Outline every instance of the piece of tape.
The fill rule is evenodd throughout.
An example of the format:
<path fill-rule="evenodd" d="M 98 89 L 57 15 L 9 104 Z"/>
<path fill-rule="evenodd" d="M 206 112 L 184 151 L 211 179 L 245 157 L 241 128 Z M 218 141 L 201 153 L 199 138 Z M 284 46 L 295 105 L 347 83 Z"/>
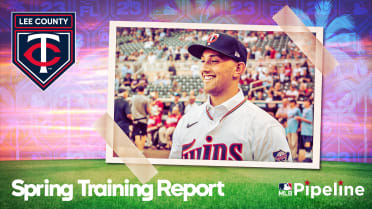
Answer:
<path fill-rule="evenodd" d="M 145 156 L 136 147 L 126 134 L 122 130 L 110 116 L 106 113 L 96 121 L 94 125 L 95 130 L 104 138 L 106 142 L 114 151 L 120 158 L 119 158 L 131 171 L 139 180 L 142 183 L 146 183 L 158 173 L 157 169 L 153 166 Z"/>
<path fill-rule="evenodd" d="M 323 75 L 327 75 L 328 73 L 332 72 L 335 67 L 339 64 L 336 60 L 323 45 L 303 23 L 287 5 L 283 8 L 273 16 L 273 19 L 281 28 L 310 60 L 315 66 Z"/>

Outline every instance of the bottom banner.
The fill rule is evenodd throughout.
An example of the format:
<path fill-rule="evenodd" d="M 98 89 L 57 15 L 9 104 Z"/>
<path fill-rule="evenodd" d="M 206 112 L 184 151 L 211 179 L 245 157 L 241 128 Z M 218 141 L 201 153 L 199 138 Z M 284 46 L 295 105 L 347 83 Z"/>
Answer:
<path fill-rule="evenodd" d="M 258 168 L 236 168 L 214 167 L 180 166 L 155 166 L 159 173 L 150 181 L 145 184 L 140 183 L 127 167 L 117 164 L 107 164 L 102 160 L 55 160 L 51 161 L 6 161 L 0 162 L 0 170 L 2 174 L 0 192 L 0 208 L 294 208 L 371 208 L 372 204 L 371 194 L 372 184 L 372 164 L 333 162 L 321 162 L 321 170 L 305 170 Z"/>

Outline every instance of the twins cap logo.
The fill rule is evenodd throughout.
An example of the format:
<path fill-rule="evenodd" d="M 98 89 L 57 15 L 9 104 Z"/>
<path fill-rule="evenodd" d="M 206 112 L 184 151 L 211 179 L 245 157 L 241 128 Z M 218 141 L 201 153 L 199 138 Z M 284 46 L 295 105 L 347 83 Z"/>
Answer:
<path fill-rule="evenodd" d="M 214 42 L 217 41 L 217 40 L 219 36 L 219 34 L 213 33 L 212 33 L 208 36 L 207 41 L 207 45 L 209 45 Z"/>
<path fill-rule="evenodd" d="M 75 12 L 50 13 L 40 12 L 12 12 L 12 60 L 15 65 L 36 84 L 43 90 L 44 90 L 69 68 L 75 61 Z"/>

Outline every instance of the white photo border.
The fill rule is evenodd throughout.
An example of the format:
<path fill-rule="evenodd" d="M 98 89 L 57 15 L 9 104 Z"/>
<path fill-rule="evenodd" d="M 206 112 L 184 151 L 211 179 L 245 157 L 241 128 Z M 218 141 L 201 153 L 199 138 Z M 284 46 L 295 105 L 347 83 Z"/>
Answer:
<path fill-rule="evenodd" d="M 320 148 L 321 126 L 322 83 L 322 74 L 319 69 L 315 70 L 314 93 L 314 105 L 313 134 L 313 162 L 309 163 L 297 162 L 273 162 L 251 161 L 237 161 L 205 160 L 173 159 L 151 158 L 146 158 L 151 164 L 169 165 L 205 166 L 241 167 L 253 167 L 276 168 L 288 168 L 311 169 L 320 169 Z M 223 24 L 189 23 L 161 22 L 148 22 L 126 21 L 110 21 L 109 32 L 109 55 L 107 104 L 107 112 L 113 119 L 114 116 L 115 69 L 116 42 L 116 32 L 118 27 L 130 27 L 153 28 L 191 29 L 211 30 L 239 30 L 262 31 L 283 31 L 280 26 L 262 25 Z M 114 157 L 112 148 L 106 144 L 106 163 L 121 163 L 124 161 L 119 157 Z M 307 27 L 311 32 L 315 34 L 316 38 L 323 44 L 323 27 Z M 295 32 L 297 28 L 302 32 L 301 27 L 292 27 L 291 32 Z"/>

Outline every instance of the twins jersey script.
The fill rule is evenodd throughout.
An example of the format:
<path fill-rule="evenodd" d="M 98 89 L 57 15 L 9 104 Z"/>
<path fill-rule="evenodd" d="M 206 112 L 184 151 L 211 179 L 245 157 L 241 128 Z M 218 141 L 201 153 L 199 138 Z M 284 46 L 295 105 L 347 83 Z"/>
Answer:
<path fill-rule="evenodd" d="M 267 113 L 252 103 L 244 99 L 242 91 L 222 104 L 214 107 L 208 101 L 184 115 L 179 122 L 173 135 L 173 143 L 171 152 L 169 158 L 178 159 L 222 160 L 255 161 L 292 161 L 289 148 L 283 127 L 273 118 Z"/>

